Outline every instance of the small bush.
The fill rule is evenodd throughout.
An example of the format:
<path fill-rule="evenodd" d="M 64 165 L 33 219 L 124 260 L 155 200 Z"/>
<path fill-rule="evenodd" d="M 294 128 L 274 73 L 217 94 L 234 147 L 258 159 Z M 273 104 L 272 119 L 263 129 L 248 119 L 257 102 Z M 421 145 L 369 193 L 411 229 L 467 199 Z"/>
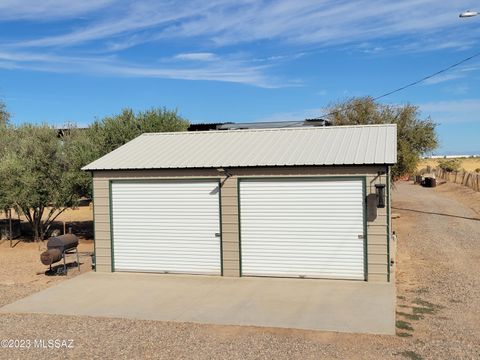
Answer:
<path fill-rule="evenodd" d="M 410 323 L 402 320 L 397 320 L 396 322 L 396 326 L 398 329 L 407 330 L 413 331 L 414 330 Z"/>
<path fill-rule="evenodd" d="M 480 173 L 480 168 L 476 168 L 475 171 L 476 173 Z"/>
<path fill-rule="evenodd" d="M 460 170 L 461 165 L 461 161 L 458 159 L 442 159 L 438 161 L 438 166 L 443 170 L 449 172 L 455 172 Z"/>

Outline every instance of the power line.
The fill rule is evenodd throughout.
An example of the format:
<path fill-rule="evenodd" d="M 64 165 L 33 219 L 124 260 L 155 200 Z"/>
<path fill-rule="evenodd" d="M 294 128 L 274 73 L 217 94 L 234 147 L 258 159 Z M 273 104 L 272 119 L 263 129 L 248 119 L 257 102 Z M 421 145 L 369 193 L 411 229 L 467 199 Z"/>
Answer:
<path fill-rule="evenodd" d="M 416 85 L 425 81 L 438 75 L 446 72 L 454 68 L 479 56 L 480 56 L 480 51 L 474 54 L 445 68 L 438 71 L 429 75 L 393 90 L 380 95 L 373 98 L 374 101 L 378 100 Z M 327 117 L 348 109 L 353 107 L 356 105 L 349 105 L 351 106 L 346 106 L 338 110 L 325 114 L 319 116 L 319 118 Z"/>

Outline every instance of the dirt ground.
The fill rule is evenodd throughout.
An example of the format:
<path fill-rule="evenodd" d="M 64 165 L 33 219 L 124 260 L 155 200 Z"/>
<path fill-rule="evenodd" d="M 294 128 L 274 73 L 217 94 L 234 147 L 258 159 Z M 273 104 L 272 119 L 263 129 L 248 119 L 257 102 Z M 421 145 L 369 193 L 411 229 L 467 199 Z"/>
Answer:
<path fill-rule="evenodd" d="M 32 242 L 14 241 L 15 246 L 11 249 L 9 241 L 4 241 L 0 242 L 0 306 L 2 306 L 64 280 L 75 276 L 86 271 L 90 271 L 92 266 L 91 259 L 91 255 L 93 251 L 93 241 L 89 241 L 81 240 L 78 248 L 80 257 L 80 271 L 76 268 L 69 268 L 67 276 L 46 276 L 45 273 L 50 268 L 40 263 L 40 253 L 46 250 L 46 241 L 37 243 Z M 71 267 L 76 260 L 76 256 L 70 255 L 67 260 Z M 54 271 L 58 267 L 58 263 L 51 267 Z"/>
<path fill-rule="evenodd" d="M 397 298 L 397 336 L 385 336 L 230 326 L 222 326 L 100 318 L 20 314 L 0 315 L 0 339 L 73 339 L 73 349 L 0 349 L 0 359 L 202 359 L 430 359 L 480 359 L 480 210 L 480 194 L 454 184 L 445 184 L 436 188 L 424 188 L 403 182 L 397 184 L 394 194 L 394 212 L 401 216 L 392 224 L 398 236 L 398 258 L 396 266 Z M 30 244 L 11 250 L 4 245 L 0 246 L 0 306 L 64 279 L 35 274 L 45 269 L 38 263 L 38 251 Z M 90 244 L 84 243 L 81 250 L 88 253 Z M 75 271 L 70 271 L 71 276 L 75 276 Z"/>
<path fill-rule="evenodd" d="M 480 157 L 475 157 L 477 158 L 458 158 L 461 162 L 461 168 L 465 169 L 465 171 L 467 171 L 474 172 L 475 170 L 480 168 Z M 419 163 L 418 168 L 420 170 L 425 168 L 428 166 L 432 166 L 430 167 L 434 168 L 438 166 L 438 160 L 440 159 L 424 159 Z"/>

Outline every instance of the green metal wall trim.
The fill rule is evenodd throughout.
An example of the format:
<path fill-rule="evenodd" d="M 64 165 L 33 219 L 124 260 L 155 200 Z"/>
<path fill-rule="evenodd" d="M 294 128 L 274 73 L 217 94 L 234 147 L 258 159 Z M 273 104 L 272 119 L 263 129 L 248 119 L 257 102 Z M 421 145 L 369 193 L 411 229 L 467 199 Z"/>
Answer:
<path fill-rule="evenodd" d="M 390 282 L 391 273 L 390 264 L 390 249 L 391 233 L 390 235 L 391 219 L 390 215 L 391 207 L 391 186 L 390 188 L 391 181 L 390 177 L 391 177 L 390 169 L 390 165 L 386 167 L 387 177 L 387 181 L 386 179 L 387 185 L 387 210 L 386 208 L 387 216 L 387 282 Z"/>
<path fill-rule="evenodd" d="M 93 241 L 94 247 L 93 252 L 94 256 L 93 258 L 95 261 L 95 265 L 94 270 L 96 273 L 97 269 L 97 264 L 96 245 L 96 229 L 95 225 L 96 221 L 95 210 L 95 188 L 93 180 L 93 173 L 91 173 L 92 177 L 92 196 L 93 216 Z"/>
<path fill-rule="evenodd" d="M 109 180 L 109 209 L 110 235 L 111 255 L 111 272 L 115 272 L 114 251 L 113 230 L 113 220 L 112 191 L 112 180 Z"/>
<path fill-rule="evenodd" d="M 128 178 L 119 178 L 111 179 L 108 181 L 115 182 L 126 182 L 134 183 L 157 182 L 177 182 L 182 181 L 186 182 L 190 181 L 192 182 L 199 181 L 197 182 L 206 181 L 215 181 L 215 180 L 219 181 L 221 180 L 218 176 L 212 177 L 198 177 L 190 178 L 186 177 L 172 178 L 160 178 L 162 177 L 154 178 L 140 178 L 136 179 Z"/>
<path fill-rule="evenodd" d="M 366 216 L 367 210 L 366 193 L 367 183 L 366 185 L 367 180 L 366 176 L 362 178 L 362 183 L 363 203 L 362 201 L 363 207 L 363 217 L 364 239 L 364 277 L 365 281 L 368 281 L 368 233 L 367 214 Z"/>
<path fill-rule="evenodd" d="M 239 276 L 242 277 L 242 257 L 241 236 L 241 217 L 240 196 L 240 183 L 241 179 L 237 177 L 237 198 L 238 228 L 238 233 L 239 253 Z"/>
<path fill-rule="evenodd" d="M 358 175 L 328 175 L 324 176 L 320 175 L 316 175 L 308 176 L 303 175 L 299 176 L 256 176 L 252 177 L 248 176 L 237 176 L 238 180 L 244 181 L 248 181 L 250 180 L 254 181 L 263 180 L 267 181 L 270 180 L 298 180 L 296 179 L 305 180 L 326 180 L 324 181 L 331 180 L 361 180 L 366 178 L 366 176 Z"/>
<path fill-rule="evenodd" d="M 222 220 L 223 222 L 222 215 L 222 205 L 221 184 L 221 179 L 218 179 L 218 189 L 219 209 L 219 221 L 220 241 L 220 258 L 221 272 L 221 276 L 225 275 L 224 274 L 223 249 L 223 237 Z"/>

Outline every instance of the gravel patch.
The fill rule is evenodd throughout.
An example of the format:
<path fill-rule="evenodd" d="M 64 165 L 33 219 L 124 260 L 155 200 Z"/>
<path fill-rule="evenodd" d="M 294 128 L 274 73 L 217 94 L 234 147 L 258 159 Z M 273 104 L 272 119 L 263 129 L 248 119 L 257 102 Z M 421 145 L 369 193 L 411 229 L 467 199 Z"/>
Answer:
<path fill-rule="evenodd" d="M 397 311 L 397 336 L 364 335 L 263 328 L 129 320 L 104 318 L 19 314 L 0 315 L 0 338 L 27 339 L 74 339 L 73 349 L 0 349 L 0 359 L 133 359 L 320 359 L 480 359 L 480 278 L 479 274 L 480 238 L 480 221 L 474 220 L 480 216 L 446 188 L 428 189 L 400 182 L 394 194 L 394 212 L 400 214 L 401 218 L 394 220 L 393 226 L 398 236 L 398 256 L 396 277 L 398 302 Z M 23 274 L 26 268 L 30 273 L 23 282 L 14 279 L 15 284 L 0 285 L 1 305 L 65 278 L 32 281 L 32 271 L 25 262 L 16 263 L 16 271 Z M 11 270 L 4 270 L 4 248 L 0 247 L 0 282 L 11 280 Z M 30 258 L 38 262 L 38 253 Z M 13 263 L 6 267 L 15 267 Z"/>
<path fill-rule="evenodd" d="M 473 200 L 479 194 L 471 194 L 471 190 L 451 184 L 445 184 L 437 188 L 424 188 L 406 183 L 398 183 L 394 198 L 393 211 L 401 214 L 401 218 L 393 222 L 399 236 L 397 282 L 397 320 L 410 322 L 413 331 L 404 331 L 411 336 L 410 347 L 404 351 L 412 351 L 425 359 L 480 359 L 480 213 L 476 211 Z M 413 319 L 403 313 L 417 315 L 417 319 Z"/>

